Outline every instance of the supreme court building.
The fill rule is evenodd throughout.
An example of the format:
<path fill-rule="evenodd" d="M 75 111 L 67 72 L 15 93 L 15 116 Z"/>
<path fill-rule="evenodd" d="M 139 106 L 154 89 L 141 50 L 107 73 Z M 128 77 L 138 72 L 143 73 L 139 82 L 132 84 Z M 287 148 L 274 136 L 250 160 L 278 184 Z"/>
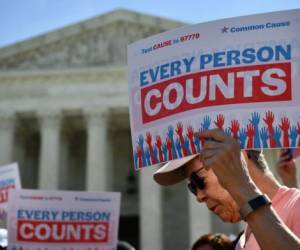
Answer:
<path fill-rule="evenodd" d="M 194 197 L 188 193 L 184 183 L 168 188 L 159 186 L 153 181 L 152 174 L 157 168 L 150 167 L 138 172 L 134 172 L 131 144 L 128 103 L 128 90 L 126 60 L 126 49 L 128 44 L 148 36 L 178 27 L 186 24 L 124 10 L 118 10 L 0 49 L 0 165 L 16 161 L 19 163 L 23 188 L 65 190 L 122 191 L 122 196 L 119 238 L 133 244 L 138 250 L 187 250 L 198 236 L 210 232 L 239 233 L 240 225 L 225 225 L 204 206 L 197 204 Z M 268 159 L 274 162 L 277 153 L 268 153 Z"/>

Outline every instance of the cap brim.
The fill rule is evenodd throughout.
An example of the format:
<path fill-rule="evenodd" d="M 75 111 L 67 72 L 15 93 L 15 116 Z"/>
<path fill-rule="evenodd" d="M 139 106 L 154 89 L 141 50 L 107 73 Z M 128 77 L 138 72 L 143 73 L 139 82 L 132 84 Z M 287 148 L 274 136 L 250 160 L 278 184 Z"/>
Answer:
<path fill-rule="evenodd" d="M 185 164 L 197 157 L 199 155 L 193 155 L 191 156 L 190 156 L 179 159 L 174 160 L 167 163 L 154 173 L 153 177 L 156 182 L 161 185 L 172 185 L 177 183 L 183 180 L 187 177 L 185 169 Z"/>

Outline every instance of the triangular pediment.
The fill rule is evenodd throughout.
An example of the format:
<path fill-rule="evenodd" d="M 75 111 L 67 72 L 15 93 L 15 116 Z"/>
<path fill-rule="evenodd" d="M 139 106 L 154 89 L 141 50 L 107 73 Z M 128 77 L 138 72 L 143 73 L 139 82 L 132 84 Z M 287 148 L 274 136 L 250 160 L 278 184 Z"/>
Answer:
<path fill-rule="evenodd" d="M 33 38 L 4 48 L 0 48 L 0 70 L 22 70 L 45 69 L 84 68 L 89 67 L 122 65 L 126 64 L 126 49 L 128 44 L 143 38 L 184 25 L 184 23 L 174 21 L 125 10 L 117 10 L 112 12 L 54 31 Z"/>

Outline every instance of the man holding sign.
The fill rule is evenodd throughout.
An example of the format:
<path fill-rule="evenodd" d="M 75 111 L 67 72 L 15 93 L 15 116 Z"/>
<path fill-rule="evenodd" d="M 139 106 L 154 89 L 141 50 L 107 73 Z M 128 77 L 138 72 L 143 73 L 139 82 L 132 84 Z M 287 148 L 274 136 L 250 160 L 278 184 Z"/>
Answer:
<path fill-rule="evenodd" d="M 183 27 L 138 41 L 128 47 L 128 69 L 131 130 L 135 165 L 136 169 L 160 163 L 169 162 L 154 175 L 154 179 L 160 184 L 169 186 L 186 178 L 190 180 L 188 187 L 196 195 L 199 202 L 205 202 L 212 211 L 225 221 L 234 223 L 244 219 L 248 224 L 245 233 L 239 242 L 238 249 L 300 249 L 300 191 L 280 186 L 271 173 L 260 152 L 260 148 L 291 148 L 300 147 L 300 76 L 299 72 L 300 58 L 300 41 L 297 35 L 300 31 L 300 9 L 226 19 Z"/>
<path fill-rule="evenodd" d="M 240 239 L 235 249 L 270 249 L 274 250 L 291 249 L 300 249 L 300 191 L 296 189 L 289 189 L 280 185 L 271 174 L 265 161 L 262 154 L 258 151 L 252 150 L 241 152 L 239 143 L 235 139 L 216 129 L 199 133 L 198 136 L 202 139 L 206 139 L 200 156 L 194 156 L 185 158 L 170 162 L 160 169 L 154 175 L 155 181 L 162 185 L 172 185 L 186 178 L 190 180 L 188 187 L 196 196 L 199 202 L 205 202 L 208 208 L 226 222 L 236 223 L 242 219 L 248 223 L 245 232 Z"/>

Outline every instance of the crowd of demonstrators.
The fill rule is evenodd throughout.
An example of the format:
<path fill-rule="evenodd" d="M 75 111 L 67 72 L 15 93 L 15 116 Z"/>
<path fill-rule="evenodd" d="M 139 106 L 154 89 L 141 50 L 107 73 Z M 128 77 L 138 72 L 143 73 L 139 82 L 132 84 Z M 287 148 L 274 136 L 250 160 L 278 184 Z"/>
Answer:
<path fill-rule="evenodd" d="M 228 236 L 224 234 L 206 234 L 202 236 L 193 244 L 193 245 L 191 250 L 230 250 L 231 248 L 232 242 Z"/>
<path fill-rule="evenodd" d="M 246 227 L 237 244 L 236 249 L 270 249 L 274 250 L 291 249 L 300 249 L 300 190 L 281 186 L 271 173 L 265 160 L 262 152 L 253 150 L 245 151 L 241 151 L 239 143 L 233 138 L 222 131 L 216 129 L 202 132 L 197 134 L 201 140 L 205 140 L 200 156 L 192 156 L 172 161 L 168 163 L 157 171 L 154 175 L 155 181 L 162 185 L 172 185 L 187 178 L 189 180 L 188 187 L 191 192 L 195 195 L 200 203 L 205 203 L 208 208 L 225 222 L 236 223 L 243 219 L 246 223 Z"/>
<path fill-rule="evenodd" d="M 293 157 L 292 150 L 290 149 L 284 149 L 280 150 L 280 157 L 276 165 L 276 170 L 284 185 L 291 188 L 298 188 L 297 174 L 297 170 L 295 160 Z"/>

